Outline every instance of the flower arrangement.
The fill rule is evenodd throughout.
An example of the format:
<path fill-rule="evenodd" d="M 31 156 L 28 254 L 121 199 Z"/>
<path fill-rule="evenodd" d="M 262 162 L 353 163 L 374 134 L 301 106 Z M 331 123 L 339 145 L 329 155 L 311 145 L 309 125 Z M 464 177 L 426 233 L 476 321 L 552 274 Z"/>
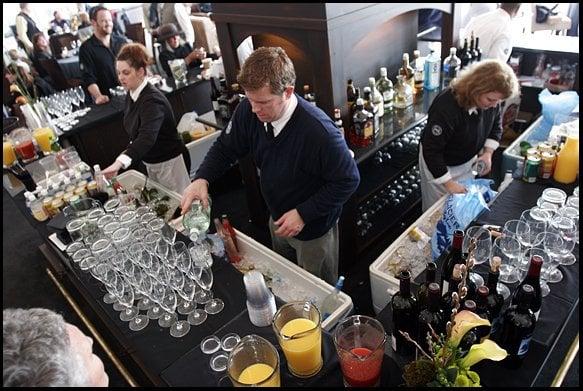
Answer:
<path fill-rule="evenodd" d="M 459 311 L 460 302 L 467 294 L 468 289 L 465 285 L 466 278 L 468 271 L 473 265 L 473 250 L 476 246 L 470 247 L 467 265 L 461 265 L 462 279 L 457 292 L 452 292 L 452 311 L 450 319 L 446 326 L 446 334 L 437 335 L 430 325 L 427 337 L 428 353 L 405 332 L 400 331 L 404 338 L 415 345 L 423 357 L 405 365 L 403 377 L 407 386 L 450 387 L 467 387 L 480 386 L 480 378 L 477 372 L 470 370 L 471 366 L 486 358 L 495 361 L 503 360 L 508 353 L 491 340 L 485 338 L 481 343 L 472 345 L 468 352 L 464 356 L 459 346 L 460 342 L 465 334 L 472 328 L 480 326 L 490 326 L 489 320 L 481 318 L 475 313 L 465 310 Z"/>

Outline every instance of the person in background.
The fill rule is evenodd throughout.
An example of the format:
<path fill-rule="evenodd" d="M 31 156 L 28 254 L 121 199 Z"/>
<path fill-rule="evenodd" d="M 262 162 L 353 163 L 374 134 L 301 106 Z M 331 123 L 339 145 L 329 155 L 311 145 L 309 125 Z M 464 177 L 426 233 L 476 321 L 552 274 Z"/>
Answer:
<path fill-rule="evenodd" d="M 121 168 L 126 169 L 134 162 L 143 161 L 146 167 L 148 175 L 154 181 L 174 191 L 181 193 L 190 184 L 189 171 L 190 167 L 189 154 L 177 130 L 173 110 L 165 95 L 147 81 L 147 66 L 152 63 L 144 46 L 138 43 L 132 43 L 124 46 L 118 55 L 116 65 L 117 73 L 121 84 L 128 92 L 125 105 L 123 125 L 130 138 L 130 143 L 125 151 L 117 157 L 114 163 L 102 171 L 105 176 L 109 178 L 116 175 Z"/>
<path fill-rule="evenodd" d="M 32 39 L 33 45 L 33 52 L 32 61 L 33 65 L 41 77 L 48 82 L 52 84 L 52 80 L 49 75 L 47 71 L 43 68 L 40 61 L 54 58 L 50 50 L 48 41 L 43 33 L 39 32 L 34 35 Z"/>
<path fill-rule="evenodd" d="M 237 79 L 240 86 L 244 89 L 246 97 L 238 106 L 230 122 L 206 155 L 191 184 L 183 193 L 181 203 L 182 213 L 187 213 L 193 200 L 201 200 L 203 206 L 208 207 L 208 194 L 209 184 L 218 181 L 225 171 L 237 161 L 250 153 L 260 173 L 261 190 L 270 213 L 269 227 L 274 250 L 330 284 L 335 284 L 338 272 L 338 221 L 343 205 L 357 188 L 360 180 L 358 169 L 341 134 L 327 114 L 309 103 L 293 91 L 296 79 L 293 63 L 281 47 L 261 47 L 253 52 L 243 65 Z"/>
<path fill-rule="evenodd" d="M 7 53 L 10 60 L 10 64 L 14 64 L 15 66 L 25 68 L 26 72 L 30 72 L 30 61 L 26 56 L 22 56 L 21 53 L 19 53 L 18 49 L 10 49 Z"/>
<path fill-rule="evenodd" d="M 91 11 L 91 21 L 93 29 L 93 35 L 82 44 L 79 51 L 79 60 L 83 83 L 96 104 L 103 104 L 109 102 L 110 88 L 115 88 L 118 84 L 115 66 L 115 57 L 120 51 L 123 45 L 131 41 L 124 37 L 112 33 L 113 25 L 112 16 L 109 10 L 102 6 L 94 6 Z"/>
<path fill-rule="evenodd" d="M 169 61 L 181 58 L 185 60 L 187 67 L 194 68 L 201 65 L 201 60 L 206 58 L 207 54 L 204 48 L 198 48 L 193 50 L 191 45 L 187 42 L 181 44 L 180 39 L 182 32 L 178 31 L 177 27 L 172 23 L 171 23 L 160 26 L 158 30 L 158 41 L 164 45 L 159 55 L 159 59 L 163 69 L 167 76 L 172 77 L 172 73 L 170 68 Z"/>
<path fill-rule="evenodd" d="M 180 29 L 184 34 L 186 44 L 187 42 L 192 47 L 194 47 L 195 37 L 194 28 L 190 19 L 190 5 L 187 3 L 164 3 L 160 15 L 160 24 L 163 25 L 172 23 Z"/>
<path fill-rule="evenodd" d="M 86 12 L 80 12 L 79 15 L 80 24 L 79 29 L 85 28 L 87 27 L 91 27 L 91 22 L 89 16 L 90 15 Z"/>
<path fill-rule="evenodd" d="M 29 55 L 32 54 L 33 46 L 31 41 L 34 34 L 40 32 L 40 30 L 31 16 L 30 3 L 20 3 L 20 7 L 21 11 L 16 18 L 16 37 L 18 41 L 22 48 L 26 50 Z"/>
<path fill-rule="evenodd" d="M 68 20 L 64 19 L 63 18 L 59 10 L 55 10 L 53 14 L 54 18 L 50 23 L 51 29 L 53 32 L 59 34 L 59 33 L 68 32 L 70 29 L 70 24 Z"/>
<path fill-rule="evenodd" d="M 474 17 L 467 24 L 464 29 L 465 34 L 469 41 L 472 31 L 476 37 L 479 37 L 480 47 L 482 51 L 482 59 L 497 59 L 503 62 L 507 62 L 510 57 L 512 51 L 513 31 L 512 20 L 517 14 L 522 3 L 500 3 L 500 8 L 494 10 Z"/>
<path fill-rule="evenodd" d="M 519 93 L 519 82 L 510 66 L 498 60 L 484 60 L 461 71 L 460 75 L 454 79 L 449 87 L 439 93 L 430 106 L 426 125 L 422 132 L 419 155 L 423 211 L 425 211 L 445 194 L 465 193 L 466 189 L 458 181 L 474 178 L 473 167 L 480 160 L 485 167 L 479 176 L 487 175 L 491 171 L 492 154 L 498 147 L 502 133 L 501 116 L 501 101 Z"/>
<path fill-rule="evenodd" d="M 109 379 L 104 369 L 103 361 L 92 352 L 93 339 L 84 334 L 79 328 L 66 322 L 62 316 L 48 309 L 36 308 L 29 309 L 3 309 L 3 387 L 108 387 Z"/>

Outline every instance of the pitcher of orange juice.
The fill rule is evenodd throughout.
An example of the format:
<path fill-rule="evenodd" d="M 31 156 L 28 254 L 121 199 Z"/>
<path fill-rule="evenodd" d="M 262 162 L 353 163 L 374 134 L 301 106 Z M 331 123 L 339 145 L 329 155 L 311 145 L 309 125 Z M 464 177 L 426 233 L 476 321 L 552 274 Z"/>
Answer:
<path fill-rule="evenodd" d="M 227 373 L 234 386 L 239 387 L 280 387 L 280 380 L 279 355 L 275 347 L 267 340 L 257 335 L 253 334 L 243 337 L 230 353 L 227 364 Z"/>
<path fill-rule="evenodd" d="M 16 154 L 15 156 L 14 146 L 11 140 L 7 139 L 6 138 L 3 142 L 3 165 L 4 167 L 8 167 L 12 165 L 16 160 Z"/>
<path fill-rule="evenodd" d="M 577 176 L 579 165 L 579 137 L 578 132 L 570 132 L 562 149 L 559 151 L 554 171 L 553 179 L 558 182 L 567 184 L 575 181 Z"/>
<path fill-rule="evenodd" d="M 286 358 L 289 371 L 295 376 L 305 378 L 310 377 L 318 373 L 323 366 L 322 349 L 321 315 L 319 311 L 311 302 L 291 302 L 282 306 L 275 314 L 272 323 L 273 328 Z"/>

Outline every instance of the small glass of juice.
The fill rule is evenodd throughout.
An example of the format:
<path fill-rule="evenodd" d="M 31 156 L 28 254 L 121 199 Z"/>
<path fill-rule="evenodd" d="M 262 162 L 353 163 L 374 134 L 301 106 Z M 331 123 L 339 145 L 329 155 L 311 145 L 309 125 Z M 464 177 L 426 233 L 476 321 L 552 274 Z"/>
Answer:
<path fill-rule="evenodd" d="M 232 382 L 235 387 L 280 387 L 280 380 L 279 357 L 277 350 L 269 341 L 255 334 L 251 334 L 244 337 L 240 340 L 230 353 L 227 364 L 227 373 Z"/>

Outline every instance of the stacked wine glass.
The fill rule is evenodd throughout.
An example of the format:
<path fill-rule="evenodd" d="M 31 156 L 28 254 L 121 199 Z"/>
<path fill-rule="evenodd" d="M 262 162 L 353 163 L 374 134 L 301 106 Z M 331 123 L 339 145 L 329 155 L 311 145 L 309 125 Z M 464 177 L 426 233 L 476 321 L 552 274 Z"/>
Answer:
<path fill-rule="evenodd" d="M 46 110 L 52 117 L 52 124 L 60 129 L 60 131 L 68 131 L 72 129 L 72 127 L 79 123 L 77 117 L 81 117 L 87 114 L 90 109 L 89 107 L 84 107 L 85 96 L 85 92 L 81 86 L 79 86 L 67 90 L 63 90 L 48 96 L 44 96 L 40 98 L 41 101 L 44 105 Z"/>
<path fill-rule="evenodd" d="M 188 245 L 176 239 L 176 231 L 161 219 L 147 206 L 136 207 L 131 204 L 124 205 L 118 198 L 112 198 L 102 207 L 97 207 L 89 212 L 75 226 L 74 241 L 67 247 L 66 252 L 81 270 L 89 273 L 105 286 L 104 304 L 112 304 L 114 310 L 119 311 L 120 320 L 128 323 L 130 329 L 136 331 L 144 329 L 151 320 L 157 320 L 158 325 L 168 329 L 173 337 L 182 337 L 188 333 L 192 325 L 201 325 L 209 315 L 219 313 L 224 307 L 223 300 L 214 297 L 211 289 L 213 282 L 211 247 L 204 241 Z M 196 308 L 199 303 L 203 308 Z"/>

